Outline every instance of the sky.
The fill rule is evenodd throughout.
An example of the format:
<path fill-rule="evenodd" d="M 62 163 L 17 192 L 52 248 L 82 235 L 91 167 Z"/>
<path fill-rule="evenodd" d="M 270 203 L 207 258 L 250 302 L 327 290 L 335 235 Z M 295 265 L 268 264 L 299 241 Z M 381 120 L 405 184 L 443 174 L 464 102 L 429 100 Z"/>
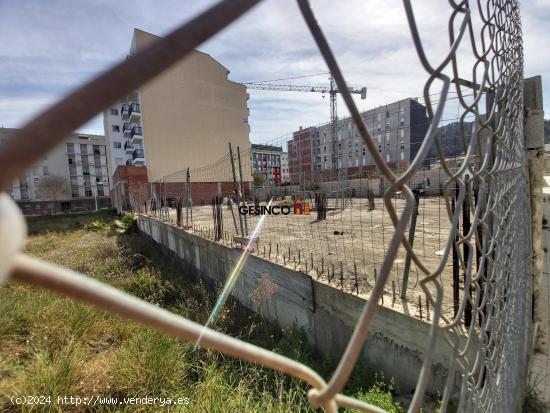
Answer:
<path fill-rule="evenodd" d="M 0 126 L 18 127 L 72 90 L 124 59 L 129 50 L 134 27 L 162 36 L 216 2 L 205 0 L 140 0 L 124 1 L 88 0 L 0 0 Z M 420 96 L 427 77 L 421 66 L 412 42 L 401 0 L 312 0 L 312 5 L 349 85 L 356 88 L 367 87 L 367 100 L 355 99 L 361 111 L 408 97 Z M 230 70 L 229 79 L 238 82 L 259 81 L 326 73 L 327 67 L 319 53 L 294 0 L 265 0 L 237 22 L 198 48 L 211 55 Z M 250 141 L 258 143 L 279 141 L 298 128 L 329 122 L 329 97 L 316 93 L 305 93 L 250 90 Z M 523 1 L 521 8 L 525 55 L 524 76 L 543 75 L 544 102 L 550 105 L 550 54 L 548 50 L 550 39 L 550 0 Z M 447 25 L 450 9 L 446 0 L 412 0 L 421 35 L 428 57 L 435 65 L 444 55 L 448 48 Z M 327 74 L 283 82 L 301 85 L 328 86 Z M 99 116 L 80 128 L 81 132 L 103 134 L 103 118 Z M 341 118 L 348 113 L 339 97 L 338 114 Z M 465 62 L 471 53 L 466 49 L 458 51 Z M 429 92 L 438 94 L 440 85 L 435 84 Z"/>

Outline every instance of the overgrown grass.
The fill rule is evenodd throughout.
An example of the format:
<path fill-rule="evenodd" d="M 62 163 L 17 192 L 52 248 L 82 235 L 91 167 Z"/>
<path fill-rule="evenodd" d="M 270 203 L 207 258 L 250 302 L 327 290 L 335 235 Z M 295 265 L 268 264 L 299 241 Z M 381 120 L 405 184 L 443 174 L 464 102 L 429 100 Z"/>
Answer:
<path fill-rule="evenodd" d="M 190 398 L 189 406 L 172 407 L 170 411 L 222 412 L 312 412 L 307 399 L 307 388 L 302 382 L 271 370 L 205 350 L 194 350 L 192 345 L 63 297 L 11 282 L 0 290 L 0 411 L 89 411 L 84 406 L 56 405 L 57 396 L 150 397 Z M 28 220 L 31 236 L 27 246 L 28 253 L 85 273 L 202 324 L 207 320 L 217 293 L 166 259 L 155 245 L 132 231 L 132 221 L 127 216 L 119 220 L 110 212 L 94 214 L 32 218 Z M 320 356 L 307 344 L 303 332 L 291 329 L 283 330 L 267 322 L 234 302 L 229 302 L 216 325 L 216 329 L 304 362 L 328 379 L 336 365 L 334 361 Z M 401 408 L 392 398 L 392 389 L 362 365 L 358 365 L 345 392 L 398 413 Z M 9 399 L 13 395 L 51 395 L 53 404 L 38 406 L 14 406 Z M 167 411 L 167 407 L 143 406 L 123 406 L 115 410 L 106 406 L 96 406 L 91 411 Z"/>

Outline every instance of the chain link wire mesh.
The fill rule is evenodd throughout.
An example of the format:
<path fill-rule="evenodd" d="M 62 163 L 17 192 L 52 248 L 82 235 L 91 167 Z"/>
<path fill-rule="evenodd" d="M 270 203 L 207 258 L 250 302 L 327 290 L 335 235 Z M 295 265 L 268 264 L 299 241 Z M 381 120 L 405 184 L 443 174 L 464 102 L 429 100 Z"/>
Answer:
<path fill-rule="evenodd" d="M 518 410 L 526 374 L 530 324 L 530 213 L 524 164 L 522 86 L 523 80 L 521 26 L 518 0 L 449 1 L 448 52 L 439 60 L 428 59 L 410 0 L 403 0 L 412 41 L 427 76 L 421 100 L 427 110 L 427 125 L 410 162 L 389 163 L 382 155 L 399 147 L 381 150 L 375 126 L 356 107 L 337 62 L 306 0 L 298 0 L 302 15 L 327 64 L 352 118 L 354 139 L 362 141 L 355 150 L 370 158 L 357 169 L 334 167 L 307 177 L 298 173 L 294 186 L 265 188 L 251 186 L 251 149 L 237 148 L 212 164 L 193 169 L 183 168 L 130 194 L 125 208 L 171 222 L 212 241 L 234 246 L 257 228 L 261 217 L 239 214 L 238 207 L 250 204 L 296 207 L 296 202 L 307 202 L 313 215 L 298 214 L 291 220 L 267 219 L 249 252 L 313 276 L 333 286 L 368 299 L 347 348 L 331 380 L 326 384 L 315 372 L 298 363 L 215 332 L 175 316 L 77 274 L 20 255 L 10 262 L 12 277 L 61 292 L 69 296 L 118 313 L 168 333 L 232 355 L 283 371 L 307 381 L 312 387 L 308 395 L 311 403 L 334 413 L 339 405 L 378 413 L 381 409 L 340 395 L 359 356 L 379 305 L 387 305 L 431 323 L 430 336 L 409 412 L 419 412 L 429 382 L 436 339 L 441 334 L 448 345 L 450 364 L 440 411 L 445 413 L 451 399 L 459 399 L 458 411 L 503 412 Z M 252 7 L 256 1 L 224 1 L 76 92 L 24 127 L 18 135 L 0 149 L 0 161 L 7 165 L 0 182 L 2 187 L 66 134 L 107 104 L 154 76 Z M 446 154 L 438 128 L 448 120 L 449 106 L 456 110 L 456 136 L 466 154 L 454 160 Z M 22 140 L 38 142 L 34 151 L 21 152 Z M 71 108 L 71 104 L 86 97 L 94 101 L 90 106 Z M 436 171 L 424 168 L 435 155 L 440 166 Z M 114 85 L 113 90 L 101 97 L 98 92 Z M 60 122 L 72 110 L 72 122 Z M 156 56 L 156 67 L 144 67 Z M 197 197 L 199 187 L 207 189 Z M 11 205 L 0 205 L 9 212 Z"/>

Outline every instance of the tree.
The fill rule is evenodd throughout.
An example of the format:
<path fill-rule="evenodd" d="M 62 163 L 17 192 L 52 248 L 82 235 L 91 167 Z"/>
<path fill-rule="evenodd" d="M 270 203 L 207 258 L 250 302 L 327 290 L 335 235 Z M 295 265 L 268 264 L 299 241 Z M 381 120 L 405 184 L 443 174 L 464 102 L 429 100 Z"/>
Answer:
<path fill-rule="evenodd" d="M 255 187 L 260 187 L 264 185 L 266 180 L 265 176 L 261 173 L 254 173 L 253 176 L 253 183 Z"/>
<path fill-rule="evenodd" d="M 50 176 L 46 176 L 40 179 L 38 189 L 41 200 L 42 199 L 51 201 L 51 213 L 54 214 L 54 206 L 56 201 L 64 196 L 67 192 L 68 182 L 66 178 L 62 176 L 58 175 L 52 175 Z"/>

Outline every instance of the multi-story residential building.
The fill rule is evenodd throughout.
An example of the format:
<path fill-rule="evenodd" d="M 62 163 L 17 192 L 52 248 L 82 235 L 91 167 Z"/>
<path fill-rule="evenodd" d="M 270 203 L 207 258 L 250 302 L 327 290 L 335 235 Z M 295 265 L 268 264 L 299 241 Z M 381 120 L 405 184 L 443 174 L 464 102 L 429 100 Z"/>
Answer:
<path fill-rule="evenodd" d="M 106 154 L 105 140 L 104 136 L 74 133 L 61 144 L 57 146 L 24 174 L 14 181 L 8 192 L 26 214 L 40 214 L 65 211 L 102 208 L 110 206 L 109 189 L 109 167 Z M 18 129 L 0 128 L 0 143 L 15 133 Z"/>
<path fill-rule="evenodd" d="M 251 156 L 252 174 L 259 174 L 263 176 L 263 185 L 277 186 L 282 183 L 282 147 L 270 145 L 265 145 L 251 144 Z"/>
<path fill-rule="evenodd" d="M 304 128 L 300 127 L 299 131 L 293 133 L 293 137 L 292 140 L 288 141 L 288 162 L 289 166 L 290 182 L 295 183 L 303 183 L 312 179 L 313 173 L 313 146 L 313 142 L 318 131 L 315 127 Z"/>
<path fill-rule="evenodd" d="M 245 86 L 228 80 L 229 70 L 207 54 L 194 50 L 184 59 L 176 63 L 168 70 L 139 88 L 104 112 L 104 124 L 108 145 L 109 162 L 115 168 L 120 165 L 146 165 L 149 182 L 167 181 L 163 189 L 171 196 L 181 196 L 184 173 L 175 174 L 176 171 L 205 167 L 223 158 L 228 152 L 228 143 L 244 152 L 249 151 L 248 96 Z M 233 187 L 232 178 L 223 168 L 212 168 L 212 172 L 204 176 L 191 176 L 194 201 L 204 198 L 209 201 L 216 192 L 230 193 Z M 134 54 L 157 39 L 155 35 L 135 29 L 129 54 Z M 242 170 L 248 173 L 242 178 L 247 184 L 252 181 L 249 159 L 242 159 Z"/>
<path fill-rule="evenodd" d="M 305 176 L 309 171 L 315 176 L 333 171 L 344 172 L 351 175 L 363 170 L 373 170 L 375 163 L 363 142 L 353 121 L 350 117 L 338 120 L 336 137 L 332 140 L 330 123 L 316 127 L 301 129 L 294 133 L 293 139 L 289 141 L 289 163 L 291 182 L 296 183 L 302 182 L 300 175 Z M 365 123 L 383 159 L 392 169 L 403 169 L 407 167 L 418 151 L 429 125 L 425 107 L 414 99 L 408 98 L 367 111 L 362 114 Z M 298 147 L 302 148 L 296 151 Z"/>
<path fill-rule="evenodd" d="M 139 102 L 138 92 L 134 91 L 125 99 L 117 102 L 104 111 L 104 131 L 108 141 L 107 152 L 111 170 L 113 174 L 118 166 L 140 166 L 145 165 L 145 157 L 143 141 L 143 129 L 141 126 L 141 111 Z M 111 179 L 111 186 L 113 182 Z"/>

